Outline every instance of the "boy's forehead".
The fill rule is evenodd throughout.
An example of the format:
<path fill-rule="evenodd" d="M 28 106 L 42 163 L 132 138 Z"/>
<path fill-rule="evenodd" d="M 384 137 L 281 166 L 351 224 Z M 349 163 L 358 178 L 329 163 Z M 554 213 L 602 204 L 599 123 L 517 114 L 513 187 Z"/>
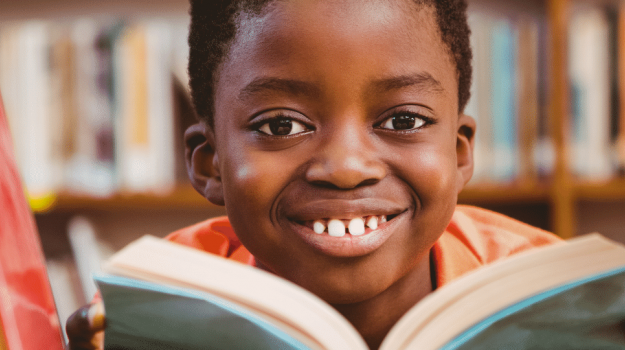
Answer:
<path fill-rule="evenodd" d="M 238 16 L 237 33 L 232 47 L 244 48 L 249 45 L 270 44 L 272 38 L 277 39 L 285 38 L 292 34 L 299 40 L 326 40 L 332 38 L 350 39 L 357 40 L 356 37 L 349 38 L 350 34 L 358 36 L 368 35 L 381 36 L 386 34 L 397 35 L 397 28 L 406 39 L 407 47 L 411 41 L 423 40 L 424 35 L 433 37 L 437 43 L 443 44 L 436 18 L 436 11 L 433 6 L 422 5 L 420 1 L 409 0 L 280 0 L 268 2 L 260 13 L 245 12 Z M 414 30 L 419 30 L 419 37 L 414 36 Z"/>
<path fill-rule="evenodd" d="M 374 21 L 378 20 L 382 22 L 392 18 L 394 10 L 398 9 L 407 10 L 406 14 L 412 14 L 412 11 L 420 9 L 422 6 L 419 1 L 411 0 L 282 0 L 273 3 L 280 3 L 284 6 L 276 6 L 276 9 L 281 9 L 290 14 L 290 15 L 299 14 L 303 15 L 315 13 L 322 14 L 330 18 L 345 18 L 356 15 L 356 17 L 365 13 L 370 21 Z"/>
<path fill-rule="evenodd" d="M 307 25 L 318 23 L 318 19 L 324 19 L 325 24 L 334 23 L 338 28 L 332 32 L 340 32 L 346 30 L 345 26 L 365 28 L 374 25 L 380 25 L 379 30 L 383 30 L 390 22 L 397 21 L 397 13 L 404 15 L 402 21 L 411 21 L 414 26 L 422 26 L 433 22 L 422 20 L 428 18 L 435 19 L 435 11 L 433 7 L 424 5 L 421 1 L 408 0 L 280 0 L 268 1 L 263 10 L 258 13 L 245 12 L 238 17 L 237 39 L 250 39 L 260 31 L 283 29 L 288 26 L 303 27 Z"/>
<path fill-rule="evenodd" d="M 220 73 L 225 74 L 217 80 L 228 84 L 217 84 L 217 95 L 221 89 L 238 89 L 230 92 L 241 97 L 254 88 L 254 81 L 269 76 L 294 78 L 299 81 L 318 82 L 325 77 L 332 79 L 345 79 L 344 83 L 363 83 L 355 80 L 365 76 L 367 87 L 396 86 L 412 82 L 414 87 L 428 87 L 435 92 L 443 91 L 457 101 L 457 84 L 455 66 L 438 30 L 435 8 L 428 6 L 418 5 L 412 0 L 389 1 L 383 0 L 347 0 L 329 1 L 325 0 L 291 1 L 273 1 L 259 14 L 249 14 L 239 17 L 238 33 Z M 347 70 L 359 73 L 351 75 L 352 82 L 345 78 Z M 223 100 L 216 96 L 217 104 Z"/>

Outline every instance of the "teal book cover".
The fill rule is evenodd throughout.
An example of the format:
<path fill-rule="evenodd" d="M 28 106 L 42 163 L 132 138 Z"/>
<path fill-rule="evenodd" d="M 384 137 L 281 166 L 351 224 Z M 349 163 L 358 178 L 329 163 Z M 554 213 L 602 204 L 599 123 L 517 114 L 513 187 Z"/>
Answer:
<path fill-rule="evenodd" d="M 565 349 L 569 350 L 606 349 L 625 349 L 625 267 L 621 268 L 573 282 L 531 297 L 496 313 L 477 324 L 445 346 L 443 350 L 504 349 L 526 350 L 533 349 Z"/>
<path fill-rule="evenodd" d="M 197 291 L 116 276 L 98 275 L 95 279 L 105 301 L 106 315 L 105 350 L 173 349 L 225 349 L 240 350 L 255 349 L 262 350 L 283 349 L 288 350 L 309 349 L 300 342 L 263 319 L 242 307 L 210 294 Z"/>

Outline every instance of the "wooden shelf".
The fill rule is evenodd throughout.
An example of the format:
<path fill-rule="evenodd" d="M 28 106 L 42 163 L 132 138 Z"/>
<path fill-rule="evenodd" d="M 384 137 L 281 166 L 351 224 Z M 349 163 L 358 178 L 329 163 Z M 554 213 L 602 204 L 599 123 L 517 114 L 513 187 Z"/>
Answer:
<path fill-rule="evenodd" d="M 109 197 L 95 197 L 84 195 L 78 195 L 67 193 L 60 193 L 53 198 L 50 206 L 42 210 L 36 210 L 37 213 L 52 212 L 61 212 L 81 210 L 97 210 L 116 211 L 132 209 L 146 210 L 163 209 L 209 209 L 218 207 L 209 202 L 198 193 L 190 186 L 180 186 L 171 192 L 165 194 L 137 193 L 119 193 Z"/>
<path fill-rule="evenodd" d="M 550 201 L 552 196 L 553 186 L 547 183 L 533 185 L 529 184 L 505 184 L 495 185 L 481 184 L 469 186 L 459 194 L 459 201 L 464 202 L 488 203 L 499 202 L 545 202 Z M 576 180 L 570 188 L 571 194 L 575 200 L 621 200 L 625 199 L 625 178 L 617 178 L 604 181 L 590 181 Z"/>
<path fill-rule="evenodd" d="M 68 211 L 80 209 L 116 209 L 139 208 L 146 209 L 165 208 L 177 208 L 181 209 L 203 207 L 209 208 L 215 206 L 211 204 L 190 186 L 180 186 L 170 193 L 164 194 L 138 193 L 119 193 L 109 197 L 96 197 L 66 193 L 61 193 L 56 196 L 48 211 Z M 464 203 L 536 203 L 549 202 L 551 198 L 551 185 L 547 183 L 531 184 L 484 184 L 470 185 L 459 194 L 459 202 Z M 576 182 L 572 189 L 574 198 L 584 200 L 622 200 L 625 196 L 625 179 L 621 178 L 603 182 Z"/>
<path fill-rule="evenodd" d="M 216 208 L 190 186 L 180 186 L 170 193 L 164 194 L 138 193 L 120 193 L 107 197 L 94 197 L 86 195 L 79 195 L 68 193 L 60 193 L 53 198 L 50 205 L 45 210 L 36 210 L 37 213 L 50 212 L 60 212 L 80 210 L 105 210 L 114 211 L 132 209 L 167 209 Z M 540 185 L 481 185 L 471 186 L 462 191 L 459 197 L 460 203 L 498 203 L 525 202 L 529 203 L 549 201 L 549 185 L 542 184 Z M 621 185 L 621 190 L 625 192 L 625 181 Z"/>
<path fill-rule="evenodd" d="M 459 196 L 459 203 L 466 203 L 477 204 L 484 203 L 509 203 L 513 202 L 520 203 L 520 202 L 527 203 L 546 202 L 550 201 L 549 184 L 513 184 L 502 184 L 496 185 L 484 184 L 480 184 L 469 186 L 462 191 Z"/>
<path fill-rule="evenodd" d="M 579 200 L 623 200 L 625 197 L 625 179 L 620 178 L 607 181 L 599 182 L 577 182 L 574 186 L 575 197 Z"/>

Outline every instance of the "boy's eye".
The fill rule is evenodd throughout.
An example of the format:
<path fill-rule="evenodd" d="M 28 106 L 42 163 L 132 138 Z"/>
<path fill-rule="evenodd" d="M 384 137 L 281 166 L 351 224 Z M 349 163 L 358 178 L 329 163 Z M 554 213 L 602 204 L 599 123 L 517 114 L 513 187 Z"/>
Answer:
<path fill-rule="evenodd" d="M 397 114 L 387 119 L 380 124 L 380 127 L 384 129 L 399 130 L 406 130 L 417 129 L 425 125 L 426 121 L 422 118 L 416 115 L 409 113 L 400 113 L 402 114 Z"/>
<path fill-rule="evenodd" d="M 285 118 L 274 118 L 262 124 L 258 130 L 268 135 L 284 136 L 297 134 L 302 132 L 307 131 L 307 127 L 301 123 L 297 121 L 291 119 Z"/>

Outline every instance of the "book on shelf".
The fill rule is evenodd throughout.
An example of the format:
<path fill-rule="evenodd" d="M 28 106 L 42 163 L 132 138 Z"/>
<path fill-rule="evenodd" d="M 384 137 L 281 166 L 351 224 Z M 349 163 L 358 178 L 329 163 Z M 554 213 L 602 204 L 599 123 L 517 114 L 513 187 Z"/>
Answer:
<path fill-rule="evenodd" d="M 93 295 L 97 292 L 97 288 L 92 278 L 92 274 L 100 272 L 100 266 L 107 256 L 111 256 L 111 250 L 106 243 L 99 240 L 96 233 L 96 229 L 92 222 L 87 218 L 82 216 L 75 216 L 68 221 L 67 228 L 67 234 L 71 248 L 72 255 L 76 266 L 77 273 L 84 298 L 81 300 L 90 300 Z"/>
<path fill-rule="evenodd" d="M 570 132 L 571 152 L 569 156 L 572 170 L 579 177 L 589 179 L 609 179 L 614 173 L 614 166 L 612 162 L 611 118 L 612 114 L 611 87 L 611 47 L 613 43 L 610 36 L 611 24 L 608 14 L 604 8 L 587 4 L 579 4 L 573 9 L 569 26 L 569 78 L 571 86 L 571 128 Z"/>
<path fill-rule="evenodd" d="M 473 74 L 471 90 L 471 97 L 465 109 L 464 113 L 471 116 L 476 120 L 477 128 L 475 136 L 474 157 L 474 166 L 473 181 L 482 181 L 489 178 L 493 166 L 492 162 L 493 158 L 492 154 L 493 150 L 491 137 L 490 108 L 489 97 L 491 93 L 490 76 L 490 64 L 489 47 L 490 39 L 491 17 L 475 11 L 469 14 L 468 19 L 469 25 L 471 29 L 471 45 L 473 52 Z"/>
<path fill-rule="evenodd" d="M 619 104 L 617 123 L 617 134 L 615 146 L 618 166 L 621 173 L 625 173 L 625 4 L 620 3 L 617 9 L 617 31 L 616 35 L 617 75 L 618 98 Z"/>
<path fill-rule="evenodd" d="M 66 344 L 68 340 L 65 329 L 65 323 L 69 316 L 81 306 L 85 304 L 86 302 L 79 287 L 79 278 L 75 261 L 68 255 L 46 259 L 46 267 L 51 288 L 58 316 L 62 333 Z"/>
<path fill-rule="evenodd" d="M 549 176 L 554 169 L 556 155 L 551 134 L 552 118 L 547 111 L 549 103 L 549 37 L 545 18 L 520 11 L 510 14 L 475 5 L 468 15 L 471 31 L 471 43 L 474 53 L 472 96 L 464 112 L 477 118 L 477 128 L 475 143 L 475 169 L 472 183 L 487 182 L 532 181 L 539 177 Z M 584 180 L 605 180 L 614 176 L 618 168 L 625 169 L 625 126 L 622 98 L 625 84 L 623 44 L 624 34 L 621 5 L 612 5 L 576 2 L 572 4 L 567 28 L 568 62 L 564 63 L 568 72 L 570 115 L 565 116 L 566 152 L 560 155 L 567 158 L 571 173 Z"/>
<path fill-rule="evenodd" d="M 518 71 L 518 61 L 517 57 L 518 47 L 518 31 L 511 21 L 504 19 L 499 19 L 494 21 L 491 33 L 490 51 L 491 55 L 491 111 L 492 115 L 491 122 L 492 126 L 493 156 L 495 166 L 492 170 L 495 180 L 503 181 L 513 179 L 518 172 L 518 153 L 517 122 L 518 116 L 516 95 L 517 96 L 516 78 Z"/>
<path fill-rule="evenodd" d="M 539 56 L 540 27 L 538 22 L 530 18 L 523 18 L 518 21 L 518 59 L 517 89 L 518 101 L 517 106 L 518 116 L 517 120 L 518 152 L 518 178 L 525 182 L 535 180 L 541 172 L 539 169 L 540 159 L 535 159 L 538 141 L 542 136 L 539 129 L 540 109 L 540 92 L 539 75 L 540 67 Z"/>
<path fill-rule="evenodd" d="M 473 78 L 471 90 L 471 98 L 464 112 L 474 117 L 477 123 L 477 131 L 475 137 L 473 182 L 508 182 L 514 180 L 531 180 L 544 173 L 548 173 L 550 168 L 546 141 L 548 134 L 540 128 L 542 115 L 541 111 L 544 107 L 544 90 L 539 75 L 545 60 L 539 46 L 544 36 L 544 31 L 541 26 L 541 20 L 529 15 L 510 16 L 482 9 L 475 9 L 469 12 L 468 20 L 471 30 L 471 44 L 473 51 Z"/>
<path fill-rule="evenodd" d="M 62 189 L 70 192 L 87 193 L 96 196 L 107 196 L 115 191 L 114 145 L 111 82 L 109 78 L 112 71 L 112 52 L 111 43 L 115 35 L 116 27 L 114 23 L 106 24 L 87 19 L 80 19 L 70 26 L 50 26 L 54 30 L 61 33 L 50 39 L 52 49 L 61 49 L 50 72 L 51 76 L 60 75 L 66 77 L 59 82 L 59 94 L 54 100 L 62 106 L 59 124 L 63 126 L 62 141 L 62 152 L 64 156 Z"/>
<path fill-rule="evenodd" d="M 214 348 L 219 349 L 367 349 L 365 342 L 349 322 L 328 304 L 299 286 L 257 268 L 235 262 L 171 242 L 145 235 L 111 257 L 102 268 L 107 273 L 96 277 L 104 302 L 107 320 L 105 347 L 135 349 L 153 346 L 192 349 Z M 515 349 L 529 349 L 544 341 L 556 348 L 573 339 L 590 348 L 600 344 L 625 344 L 622 335 L 625 316 L 625 247 L 597 234 L 593 234 L 517 254 L 474 271 L 436 290 L 408 311 L 389 332 L 379 349 L 466 349 L 485 348 L 502 349 L 513 343 Z"/>
<path fill-rule="evenodd" d="M 48 54 L 48 27 L 44 21 L 33 21 L 0 28 L 0 90 L 3 90 L 7 116 L 13 136 L 16 159 L 29 195 L 33 197 L 44 197 L 55 191 L 60 183 L 60 161 L 53 149 L 54 135 L 58 133 L 57 124 L 54 120 L 54 115 L 49 107 L 51 100 L 51 91 L 46 87 L 50 84 Z"/>
<path fill-rule="evenodd" d="M 120 186 L 124 189 L 136 192 L 154 191 L 159 192 L 171 190 L 176 183 L 174 163 L 175 154 L 174 135 L 172 61 L 172 37 L 170 24 L 154 20 L 146 23 L 135 24 L 124 28 L 115 48 L 116 56 L 115 70 L 117 115 L 117 130 L 118 140 L 116 156 L 118 160 Z"/>

